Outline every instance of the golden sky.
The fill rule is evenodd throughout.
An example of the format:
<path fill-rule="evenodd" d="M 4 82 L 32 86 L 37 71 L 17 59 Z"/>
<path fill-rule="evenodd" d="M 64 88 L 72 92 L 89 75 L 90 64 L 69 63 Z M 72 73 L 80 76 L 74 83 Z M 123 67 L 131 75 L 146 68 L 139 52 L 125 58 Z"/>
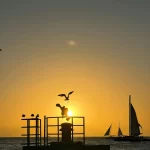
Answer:
<path fill-rule="evenodd" d="M 136 110 L 139 121 L 143 128 L 144 135 L 150 135 L 150 120 L 148 116 L 150 113 L 150 78 L 149 80 L 150 73 L 149 69 L 150 63 L 150 46 L 149 42 L 150 38 L 150 20 L 149 18 L 150 12 L 149 8 L 150 4 L 142 3 L 125 3 L 108 3 L 96 1 L 90 1 L 88 4 L 76 2 L 58 3 L 43 2 L 31 3 L 28 1 L 21 3 L 17 2 L 3 2 L 0 6 L 0 17 L 3 21 L 0 25 L 0 47 L 3 51 L 0 52 L 0 123 L 0 136 L 20 136 L 22 132 L 21 125 L 21 116 L 24 112 L 28 117 L 31 113 L 39 114 L 43 121 L 44 115 L 49 116 L 59 116 L 60 110 L 54 106 L 58 103 L 66 105 L 62 98 L 56 96 L 61 93 L 67 93 L 72 90 L 76 91 L 71 95 L 71 99 L 67 105 L 72 111 L 74 116 L 85 116 L 86 126 L 86 136 L 103 136 L 108 127 L 113 123 L 112 130 L 112 134 L 116 135 L 119 122 L 123 133 L 128 135 L 128 95 L 132 94 L 132 103 Z"/>

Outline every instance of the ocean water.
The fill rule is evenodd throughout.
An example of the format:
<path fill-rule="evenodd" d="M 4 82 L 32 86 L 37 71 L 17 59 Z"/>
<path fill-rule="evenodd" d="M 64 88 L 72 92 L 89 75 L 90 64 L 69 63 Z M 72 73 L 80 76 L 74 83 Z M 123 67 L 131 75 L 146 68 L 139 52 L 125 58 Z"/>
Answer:
<path fill-rule="evenodd" d="M 95 145 L 102 144 L 107 144 L 111 145 L 111 150 L 150 150 L 150 141 L 142 142 L 121 142 L 113 141 L 112 139 L 108 139 L 95 137 L 89 137 L 87 138 L 86 139 L 86 144 L 91 144 Z M 26 138 L 0 138 L 0 150 L 22 150 L 22 145 L 20 144 L 26 142 Z M 77 138 L 76 139 L 76 140 L 80 140 L 81 142 L 81 139 Z M 50 139 L 53 140 L 55 141 L 55 139 Z"/>

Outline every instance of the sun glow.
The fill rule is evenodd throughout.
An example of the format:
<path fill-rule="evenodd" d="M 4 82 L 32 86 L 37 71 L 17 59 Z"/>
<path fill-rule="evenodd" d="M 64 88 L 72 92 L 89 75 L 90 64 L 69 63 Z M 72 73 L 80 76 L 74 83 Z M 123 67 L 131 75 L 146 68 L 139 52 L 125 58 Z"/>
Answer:
<path fill-rule="evenodd" d="M 68 110 L 68 116 L 72 116 L 73 114 L 71 110 Z"/>
<path fill-rule="evenodd" d="M 72 40 L 71 40 L 67 42 L 69 43 L 68 44 L 72 46 L 76 45 L 76 42 Z"/>

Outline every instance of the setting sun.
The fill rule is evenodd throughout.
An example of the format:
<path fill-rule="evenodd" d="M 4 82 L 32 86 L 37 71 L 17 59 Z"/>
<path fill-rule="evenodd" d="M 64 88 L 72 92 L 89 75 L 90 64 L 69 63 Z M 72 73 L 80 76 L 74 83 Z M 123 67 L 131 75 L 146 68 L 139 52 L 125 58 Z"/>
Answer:
<path fill-rule="evenodd" d="M 73 114 L 71 110 L 68 110 L 68 116 L 72 116 L 72 114 Z"/>

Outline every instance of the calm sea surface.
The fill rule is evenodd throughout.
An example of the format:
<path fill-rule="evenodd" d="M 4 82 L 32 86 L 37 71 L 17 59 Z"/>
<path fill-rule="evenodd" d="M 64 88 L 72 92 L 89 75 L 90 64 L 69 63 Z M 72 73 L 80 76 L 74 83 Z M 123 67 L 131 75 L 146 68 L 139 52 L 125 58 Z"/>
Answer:
<path fill-rule="evenodd" d="M 90 137 L 86 138 L 86 144 L 91 144 L 95 145 L 102 144 L 110 144 L 111 146 L 111 150 L 150 150 L 150 141 L 146 142 L 117 142 L 110 139 L 107 139 L 95 137 Z M 21 143 L 26 142 L 26 139 L 22 138 L 0 138 L 0 150 L 22 150 L 22 148 Z M 75 139 L 78 140 L 82 140 L 80 139 Z M 55 142 L 55 139 L 51 139 L 54 140 Z"/>

